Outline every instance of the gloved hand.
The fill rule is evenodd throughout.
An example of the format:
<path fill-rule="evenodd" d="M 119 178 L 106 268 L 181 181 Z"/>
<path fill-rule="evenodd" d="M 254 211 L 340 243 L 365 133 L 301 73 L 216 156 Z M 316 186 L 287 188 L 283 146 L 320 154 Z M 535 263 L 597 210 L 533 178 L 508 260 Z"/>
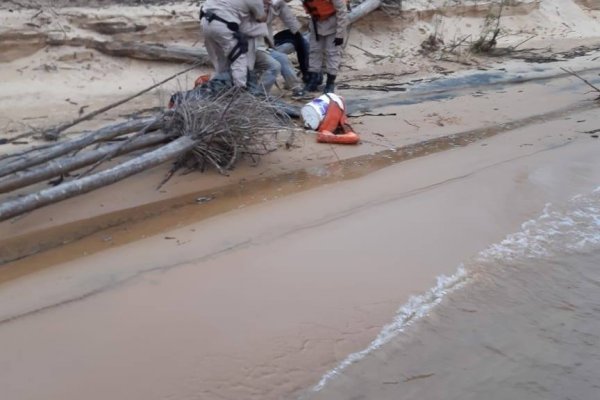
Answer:
<path fill-rule="evenodd" d="M 335 38 L 334 40 L 334 44 L 335 46 L 339 46 L 343 44 L 343 38 Z"/>

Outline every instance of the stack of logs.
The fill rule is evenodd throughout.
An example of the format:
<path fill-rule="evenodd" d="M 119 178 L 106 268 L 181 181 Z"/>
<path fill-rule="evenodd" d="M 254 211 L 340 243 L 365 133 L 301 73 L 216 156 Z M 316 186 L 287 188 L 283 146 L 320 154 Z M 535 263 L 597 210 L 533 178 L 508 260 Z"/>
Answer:
<path fill-rule="evenodd" d="M 0 204 L 0 222 L 56 202 L 106 186 L 170 160 L 176 161 L 161 186 L 180 168 L 203 170 L 210 165 L 225 175 L 242 157 L 249 157 L 253 160 L 277 148 L 277 134 L 286 129 L 291 129 L 290 119 L 280 108 L 278 103 L 232 88 L 210 96 L 197 98 L 181 103 L 176 108 L 151 116 L 113 124 L 80 135 L 76 138 L 63 140 L 16 153 L 0 155 L 0 193 L 8 193 Z M 54 186 L 23 194 L 20 190 L 55 177 Z M 94 173 L 98 167 L 113 159 L 111 166 Z"/>

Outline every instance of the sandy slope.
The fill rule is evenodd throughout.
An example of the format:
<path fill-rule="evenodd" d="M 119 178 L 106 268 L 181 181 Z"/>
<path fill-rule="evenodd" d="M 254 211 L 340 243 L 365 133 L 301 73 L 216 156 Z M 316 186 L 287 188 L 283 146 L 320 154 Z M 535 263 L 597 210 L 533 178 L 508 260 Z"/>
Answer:
<path fill-rule="evenodd" d="M 65 232 L 85 232 L 85 239 L 0 267 L 0 385 L 6 398 L 167 399 L 288 399 L 304 391 L 349 353 L 363 349 L 407 298 L 432 286 L 436 275 L 453 273 L 458 264 L 539 213 L 547 201 L 559 202 L 597 185 L 600 168 L 596 155 L 599 141 L 586 133 L 600 127 L 597 108 L 586 86 L 574 78 L 559 75 L 561 66 L 589 70 L 584 76 L 597 81 L 597 53 L 545 66 L 469 57 L 460 59 L 462 65 L 419 55 L 419 44 L 437 28 L 447 42 L 480 32 L 486 13 L 486 1 L 406 1 L 403 19 L 378 13 L 353 26 L 342 82 L 351 86 L 365 85 L 364 75 L 388 73 L 388 79 L 365 78 L 368 84 L 415 80 L 424 75 L 449 78 L 410 87 L 406 94 L 367 92 L 358 88 L 340 90 L 360 111 L 361 102 L 370 106 L 394 97 L 399 104 L 377 108 L 384 116 L 359 116 L 352 120 L 364 139 L 362 146 L 337 148 L 317 145 L 308 134 L 299 138 L 297 148 L 268 155 L 257 169 L 242 164 L 228 179 L 214 174 L 178 176 L 160 193 L 153 189 L 165 169 L 158 168 L 108 188 L 0 224 L 0 251 L 5 255 L 18 245 L 63 242 Z M 114 35 L 117 40 L 168 41 L 191 44 L 199 40 L 194 7 L 186 4 L 142 7 L 67 8 L 0 12 L 2 54 L 0 108 L 1 135 L 14 135 L 31 125 L 41 127 L 74 115 L 85 104 L 90 109 L 135 91 L 181 68 L 175 65 L 112 58 L 81 48 L 46 48 L 40 40 L 46 33 L 111 38 L 90 29 L 89 22 L 111 20 L 146 25 L 145 30 Z M 600 35 L 595 1 L 523 1 L 505 11 L 503 45 L 516 44 L 534 35 L 527 46 L 563 48 L 596 43 Z M 111 120 L 129 111 L 163 105 L 170 91 L 187 86 L 198 71 L 107 116 Z M 531 80 L 521 84 L 490 84 L 463 62 L 488 69 L 488 75 Z M 446 97 L 429 97 L 418 88 L 443 90 L 444 82 L 482 79 L 482 85 L 448 87 Z M 135 214 L 135 221 L 90 234 L 106 224 L 126 221 Z M 387 56 L 380 61 L 365 52 Z M 161 218 L 144 218 L 160 211 Z M 412 144 L 407 152 L 394 150 Z M 441 7 L 444 17 L 434 17 Z M 464 132 L 475 132 L 463 141 Z"/>
<path fill-rule="evenodd" d="M 82 48 L 45 46 L 45 37 L 87 37 L 103 40 L 133 41 L 186 44 L 199 46 L 202 42 L 197 23 L 197 6 L 186 3 L 171 3 L 145 7 L 135 6 L 107 5 L 103 7 L 52 8 L 0 10 L 0 73 L 3 89 L 0 95 L 0 124 L 3 136 L 9 136 L 33 127 L 44 127 L 76 115 L 84 107 L 89 110 L 135 92 L 179 70 L 182 66 L 107 57 L 95 51 Z M 435 31 L 448 45 L 465 38 L 478 38 L 489 9 L 489 1 L 446 1 L 404 0 L 403 16 L 388 16 L 378 12 L 352 27 L 346 52 L 342 77 L 347 79 L 357 75 L 384 73 L 402 74 L 407 72 L 423 74 L 453 71 L 466 68 L 463 64 L 436 61 L 419 54 L 420 43 Z M 581 40 L 600 37 L 600 25 L 597 20 L 598 12 L 578 5 L 571 1 L 554 0 L 534 1 L 514 1 L 515 6 L 507 7 L 503 14 L 500 45 L 507 46 L 531 38 L 527 43 L 533 47 L 552 46 L 556 48 L 577 46 Z M 189 87 L 194 78 L 206 70 L 198 70 L 109 115 L 111 119 L 126 112 L 148 107 L 164 106 L 171 92 Z M 103 34 L 106 24 L 119 27 L 121 33 Z M 299 4 L 294 3 L 298 15 L 307 23 Z M 469 57 L 466 61 L 472 64 L 489 62 Z"/>
<path fill-rule="evenodd" d="M 0 135 L 7 137 L 69 119 L 81 112 L 86 112 L 131 94 L 181 69 L 182 65 L 109 57 L 93 50 L 77 47 L 45 47 L 44 38 L 48 36 L 71 37 L 89 37 L 99 40 L 137 41 L 201 45 L 201 38 L 196 21 L 197 7 L 186 3 L 171 3 L 139 7 L 104 3 L 104 7 L 48 7 L 14 10 L 0 9 L 0 47 L 2 86 L 0 97 Z M 315 144 L 310 137 L 301 137 L 294 151 L 271 154 L 257 170 L 241 165 L 229 179 L 211 173 L 203 175 L 193 174 L 175 179 L 161 192 L 154 191 L 154 184 L 164 172 L 159 168 L 110 188 L 23 218 L 12 224 L 0 224 L 5 250 L 48 242 L 59 243 L 78 237 L 93 226 L 111 225 L 125 218 L 119 211 L 139 207 L 137 214 L 126 211 L 127 215 L 145 215 L 145 205 L 168 200 L 191 194 L 226 188 L 225 193 L 235 193 L 238 183 L 292 171 L 377 152 L 387 148 L 416 143 L 424 139 L 519 118 L 523 114 L 511 94 L 494 97 L 492 106 L 475 97 L 478 107 L 503 110 L 490 117 L 471 119 L 468 106 L 451 109 L 439 104 L 406 106 L 395 118 L 358 117 L 353 120 L 362 136 L 364 142 L 360 147 L 334 149 Z M 490 1 L 404 1 L 404 10 L 401 16 L 377 12 L 352 27 L 340 79 L 340 92 L 353 102 L 363 98 L 368 105 L 395 93 L 359 90 L 366 85 L 380 85 L 417 82 L 420 78 L 439 79 L 469 68 L 500 70 L 502 58 L 483 58 L 461 53 L 448 58 L 459 62 L 440 61 L 440 54 L 422 55 L 419 43 L 436 31 L 447 45 L 479 34 L 490 9 Z M 567 1 L 515 1 L 503 11 L 500 46 L 516 45 L 530 38 L 526 46 L 540 48 L 542 53 L 559 51 L 582 45 L 598 46 L 600 39 L 600 27 L 596 20 L 598 11 Z M 91 122 L 82 124 L 65 136 L 121 118 L 130 113 L 164 106 L 171 92 L 190 87 L 193 79 L 208 69 L 198 69 Z M 30 137 L 20 145 L 0 145 L 0 152 L 17 150 L 35 143 Z M 78 220 L 113 213 L 112 217 L 74 227 Z M 60 234 L 45 232 L 44 228 L 72 224 Z M 526 109 L 525 114 L 543 112 L 534 107 Z M 107 26 L 121 33 L 106 34 Z M 294 3 L 299 16 L 303 15 L 298 4 Z M 38 232 L 27 241 L 23 236 Z M 593 55 L 586 62 L 593 64 Z"/>

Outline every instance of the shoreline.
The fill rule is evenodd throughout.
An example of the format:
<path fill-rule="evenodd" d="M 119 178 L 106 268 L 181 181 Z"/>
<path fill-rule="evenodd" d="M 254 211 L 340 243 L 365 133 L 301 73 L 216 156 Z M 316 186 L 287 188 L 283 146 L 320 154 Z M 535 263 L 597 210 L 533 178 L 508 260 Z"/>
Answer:
<path fill-rule="evenodd" d="M 299 395 L 350 353 L 364 349 L 409 297 L 429 290 L 438 275 L 452 273 L 460 263 L 519 228 L 520 224 L 537 215 L 547 202 L 560 203 L 586 188 L 597 187 L 600 171 L 595 155 L 600 142 L 581 134 L 570 139 L 561 133 L 589 128 L 600 122 L 594 109 L 525 127 L 463 147 L 413 159 L 349 181 L 338 182 L 247 207 L 91 255 L 2 284 L 0 292 L 0 338 L 11 347 L 4 350 L 2 359 L 11 365 L 11 373 L 5 377 L 18 392 L 35 396 L 35 388 L 20 385 L 21 367 L 28 366 L 27 377 L 35 377 L 47 394 L 67 399 L 79 397 L 83 389 L 92 400 L 95 396 L 121 398 L 141 395 L 150 399 L 168 395 L 185 396 L 200 391 L 207 397 L 274 399 Z M 58 350 L 64 363 L 55 366 L 52 381 L 41 380 L 46 363 L 56 359 Z M 111 389 L 96 390 L 98 374 L 112 383 Z M 581 165 L 589 167 L 582 176 Z"/>
<path fill-rule="evenodd" d="M 166 164 L 102 189 L 0 223 L 0 385 L 6 398 L 85 400 L 243 399 L 248 400 L 380 398 L 440 398 L 454 390 L 460 399 L 474 387 L 494 390 L 487 374 L 516 375 L 515 393 L 536 392 L 542 386 L 524 385 L 521 376 L 541 377 L 550 393 L 563 393 L 553 380 L 588 391 L 573 373 L 580 348 L 565 346 L 569 365 L 549 371 L 507 358 L 519 341 L 516 356 L 553 363 L 554 335 L 545 341 L 512 334 L 530 327 L 549 301 L 548 320 L 581 321 L 597 309 L 597 301 L 582 301 L 572 289 L 584 281 L 595 297 L 597 276 L 598 258 L 578 259 L 581 275 L 535 262 L 499 284 L 508 294 L 474 285 L 506 271 L 478 264 L 489 253 L 504 266 L 501 249 L 537 251 L 555 237 L 556 248 L 600 243 L 598 231 L 600 104 L 585 83 L 561 70 L 565 66 L 600 86 L 600 8 L 585 0 L 518 0 L 503 13 L 498 49 L 513 53 L 499 58 L 469 54 L 468 38 L 481 35 L 489 1 L 404 0 L 402 18 L 377 11 L 352 26 L 343 62 L 339 93 L 346 97 L 353 126 L 363 141 L 358 147 L 317 144 L 312 133 L 297 131 L 291 150 L 281 136 L 278 150 L 263 157 L 257 166 L 243 160 L 227 177 L 212 171 L 175 176 L 160 191 L 155 188 L 169 168 Z M 59 8 L 9 12 L 0 5 L 0 40 L 9 51 L 0 54 L 0 71 L 7 90 L 0 95 L 0 120 L 6 137 L 49 125 L 131 94 L 178 70 L 181 65 L 111 56 L 85 47 L 46 46 L 49 37 L 120 42 L 198 44 L 197 9 L 191 4 L 124 6 L 105 0 L 106 8 Z M 187 88 L 196 77 L 190 73 L 164 87 L 79 128 L 84 129 L 163 108 L 170 92 Z M 423 41 L 437 34 L 447 48 L 467 41 L 465 51 L 424 53 Z M 581 332 L 555 330 L 567 342 L 582 339 L 585 346 L 599 324 L 580 324 Z M 548 297 L 539 307 L 527 297 L 534 286 Z M 472 375 L 465 367 L 457 380 L 455 365 L 474 365 L 478 366 Z M 40 143 L 29 139 L 19 146 L 0 146 L 1 152 Z M 583 363 L 592 372 L 597 361 L 592 357 Z M 44 182 L 13 195 L 46 187 Z M 563 236 L 552 236 L 568 225 Z"/>
<path fill-rule="evenodd" d="M 324 375 L 320 382 L 300 395 L 301 400 L 340 400 L 352 397 L 386 399 L 397 399 L 400 392 L 405 399 L 449 397 L 471 399 L 541 398 L 549 394 L 589 398 L 598 390 L 593 374 L 598 364 L 597 346 L 599 327 L 596 318 L 589 317 L 597 311 L 596 281 L 592 278 L 598 276 L 599 240 L 597 219 L 600 188 L 593 186 L 563 202 L 547 204 L 539 215 L 523 223 L 521 228 L 466 262 L 449 278 L 438 278 L 437 286 L 400 308 L 393 320 L 366 349 L 349 355 L 344 361 Z"/>
<path fill-rule="evenodd" d="M 326 146 L 311 142 L 310 133 L 299 136 L 292 151 L 279 150 L 272 156 L 265 157 L 257 168 L 251 169 L 243 165 L 235 170 L 230 177 L 223 177 L 213 173 L 197 174 L 177 180 L 160 192 L 152 191 L 152 179 L 158 182 L 166 167 L 159 167 L 141 177 L 134 185 L 146 195 L 115 203 L 107 199 L 132 184 L 132 179 L 56 205 L 49 206 L 25 216 L 0 224 L 0 237 L 8 238 L 0 241 L 0 262 L 6 264 L 90 236 L 97 236 L 123 226 L 138 225 L 146 220 L 157 218 L 168 221 L 167 213 L 178 213 L 177 209 L 183 208 L 203 219 L 234 209 L 242 204 L 251 204 L 281 195 L 282 188 L 272 189 L 286 182 L 294 182 L 282 191 L 288 194 L 340 180 L 350 179 L 405 160 L 463 145 L 529 124 L 588 107 L 594 107 L 594 102 L 572 100 L 560 93 L 560 85 L 576 85 L 570 89 L 576 91 L 584 85 L 563 72 L 552 72 L 552 66 L 533 73 L 521 72 L 517 63 L 507 78 L 497 80 L 486 78 L 484 83 L 479 83 L 481 73 L 474 73 L 473 83 L 469 83 L 469 73 L 448 79 L 457 81 L 457 85 L 436 81 L 413 89 L 422 99 L 406 104 L 405 98 L 410 99 L 411 93 L 376 100 L 370 107 L 385 116 L 387 110 L 390 117 L 366 117 L 352 118 L 361 133 L 363 144 L 352 148 Z M 421 123 L 430 116 L 435 127 L 431 134 L 423 137 L 418 126 L 405 119 L 404 124 L 415 132 L 412 137 L 400 134 L 390 126 L 377 123 L 391 121 L 398 112 L 421 109 L 433 103 L 427 98 L 440 95 L 440 89 L 445 96 L 442 100 L 451 104 L 465 102 L 474 94 L 491 98 L 487 107 L 492 108 L 499 114 L 495 120 L 475 120 L 466 126 L 453 106 L 434 105 L 429 114 L 419 110 L 422 116 L 415 121 Z M 523 88 L 561 97 L 551 110 L 510 110 L 511 106 L 498 97 L 521 93 Z M 572 65 L 583 66 L 594 55 L 571 61 Z M 559 85 L 548 92 L 541 87 L 541 83 Z M 359 103 L 350 104 L 352 114 L 364 107 Z M 115 245 L 111 243 L 106 246 L 91 246 L 88 253 Z M 0 281 L 14 275 L 0 269 Z M 482 99 L 473 106 L 485 111 L 486 106 Z M 469 130 L 457 131 L 451 126 L 460 123 Z M 79 218 L 64 210 L 79 208 Z M 204 202 L 201 213 L 189 210 Z M 173 223 L 162 223 L 160 230 L 172 227 Z M 452 117 L 445 119 L 435 108 Z M 510 115 L 510 121 L 501 119 L 503 115 Z M 588 74 L 596 69 L 590 66 L 586 70 Z M 428 85 L 433 87 L 427 95 Z"/>

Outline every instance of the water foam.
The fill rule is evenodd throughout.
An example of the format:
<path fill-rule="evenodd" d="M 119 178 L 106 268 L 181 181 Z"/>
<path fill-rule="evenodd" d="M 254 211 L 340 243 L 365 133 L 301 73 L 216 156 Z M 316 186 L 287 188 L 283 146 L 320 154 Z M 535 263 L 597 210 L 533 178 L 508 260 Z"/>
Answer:
<path fill-rule="evenodd" d="M 480 262 L 511 262 L 519 259 L 546 258 L 556 254 L 578 252 L 597 247 L 600 243 L 600 186 L 590 194 L 574 196 L 565 207 L 561 208 L 547 203 L 542 213 L 538 218 L 530 220 L 522 224 L 521 231 L 509 235 L 501 242 L 491 246 L 479 254 L 476 260 Z"/>
<path fill-rule="evenodd" d="M 383 327 L 377 338 L 370 343 L 368 347 L 358 352 L 353 353 L 346 357 L 338 366 L 326 373 L 312 390 L 316 392 L 320 390 L 331 380 L 337 376 L 345 369 L 352 364 L 360 360 L 373 351 L 381 347 L 399 334 L 416 321 L 425 316 L 438 304 L 442 301 L 443 297 L 450 292 L 455 290 L 464 284 L 467 279 L 467 271 L 461 266 L 456 273 L 448 277 L 444 275 L 438 277 L 436 286 L 420 296 L 412 296 L 407 303 L 399 308 L 393 321 L 389 324 Z"/>
<path fill-rule="evenodd" d="M 597 248 L 600 244 L 600 186 L 589 195 L 578 195 L 573 197 L 563 209 L 547 203 L 541 215 L 522 224 L 521 231 L 509 235 L 499 243 L 492 245 L 480 253 L 474 260 L 479 263 L 490 263 L 512 261 L 525 258 L 545 258 L 559 253 L 581 251 Z M 393 321 L 384 327 L 376 338 L 363 350 L 350 354 L 337 366 L 325 374 L 311 390 L 315 393 L 324 388 L 326 384 L 337 376 L 348 367 L 384 345 L 404 331 L 411 325 L 431 312 L 442 300 L 444 296 L 464 286 L 469 280 L 469 274 L 462 264 L 455 274 L 448 277 L 443 275 L 437 278 L 437 285 L 422 295 L 411 297 L 406 304 L 400 307 Z"/>

